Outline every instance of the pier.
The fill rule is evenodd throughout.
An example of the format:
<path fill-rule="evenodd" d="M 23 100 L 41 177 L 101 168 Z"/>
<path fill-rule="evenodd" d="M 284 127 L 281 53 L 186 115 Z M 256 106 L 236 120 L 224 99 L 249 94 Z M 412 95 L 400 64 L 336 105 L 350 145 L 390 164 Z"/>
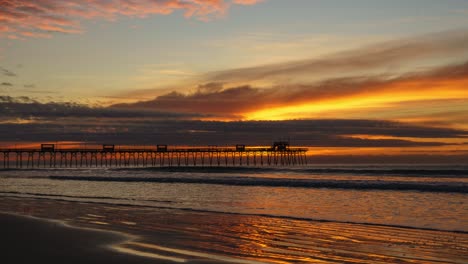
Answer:
<path fill-rule="evenodd" d="M 219 147 L 215 146 L 182 148 L 163 145 L 147 146 L 136 148 L 106 144 L 91 148 L 59 148 L 54 144 L 42 144 L 36 148 L 8 148 L 0 149 L 0 157 L 3 168 L 69 168 L 102 167 L 148 167 L 215 166 L 298 166 L 307 164 L 306 148 L 291 148 L 287 142 L 276 142 L 270 147 L 249 147 L 241 144 L 231 147 Z"/>

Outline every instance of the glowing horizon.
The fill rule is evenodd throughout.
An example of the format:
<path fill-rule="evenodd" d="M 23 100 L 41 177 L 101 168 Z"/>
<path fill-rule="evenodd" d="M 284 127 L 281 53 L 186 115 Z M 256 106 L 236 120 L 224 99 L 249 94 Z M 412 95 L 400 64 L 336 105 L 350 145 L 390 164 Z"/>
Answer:
<path fill-rule="evenodd" d="M 358 0 L 351 4 L 333 1 L 229 0 L 201 1 L 197 0 L 137 1 L 98 0 L 94 1 L 23 0 L 1 2 L 0 14 L 0 144 L 35 142 L 103 142 L 109 140 L 117 144 L 149 144 L 161 140 L 176 145 L 209 145 L 211 140 L 222 146 L 246 141 L 253 145 L 266 145 L 279 138 L 291 138 L 301 145 L 321 148 L 317 153 L 326 154 L 328 148 L 356 148 L 361 155 L 393 153 L 401 155 L 411 148 L 430 154 L 435 148 L 444 154 L 465 153 L 468 133 L 468 19 L 466 15 L 468 3 L 457 1 L 416 0 L 411 2 Z M 375 146 L 381 147 L 373 151 L 368 150 Z"/>

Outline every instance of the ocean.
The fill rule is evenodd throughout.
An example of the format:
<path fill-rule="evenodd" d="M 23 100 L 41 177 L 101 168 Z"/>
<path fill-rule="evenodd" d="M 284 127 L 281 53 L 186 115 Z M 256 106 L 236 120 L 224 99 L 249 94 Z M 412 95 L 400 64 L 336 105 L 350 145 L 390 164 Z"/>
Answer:
<path fill-rule="evenodd" d="M 362 263 L 364 254 L 371 263 L 439 262 L 468 263 L 468 165 L 310 165 L 295 168 L 205 167 L 107 168 L 5 169 L 0 171 L 0 194 L 3 198 L 0 209 L 15 212 L 104 226 L 122 225 L 130 232 L 174 232 L 182 236 L 191 230 L 192 242 L 171 240 L 163 242 L 150 238 L 146 241 L 172 248 L 190 248 L 191 252 L 208 252 L 215 255 L 269 263 L 324 262 L 337 263 Z M 238 249 L 240 241 L 249 241 L 253 246 L 243 250 Z M 49 208 L 56 208 L 56 204 L 62 204 L 60 213 Z M 446 244 L 430 247 L 426 245 L 442 242 Z M 109 208 L 114 208 L 112 213 L 103 213 Z M 356 252 L 349 247 L 363 247 Z M 88 208 L 100 208 L 98 213 Z M 153 228 L 155 223 L 160 224 L 158 229 Z M 69 212 L 73 207 L 82 209 Z"/>

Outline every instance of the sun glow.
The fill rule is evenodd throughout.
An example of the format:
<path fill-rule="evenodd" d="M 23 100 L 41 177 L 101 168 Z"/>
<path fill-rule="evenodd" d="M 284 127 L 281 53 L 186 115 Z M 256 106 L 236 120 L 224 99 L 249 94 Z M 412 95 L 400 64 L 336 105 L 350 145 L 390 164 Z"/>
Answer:
<path fill-rule="evenodd" d="M 294 105 L 273 107 L 243 114 L 247 120 L 280 120 L 323 117 L 323 114 L 336 113 L 337 115 L 351 111 L 360 113 L 366 116 L 374 108 L 390 108 L 394 107 L 398 110 L 394 105 L 398 103 L 414 101 L 425 101 L 445 99 L 464 99 L 468 98 L 468 91 L 466 88 L 468 85 L 468 79 L 454 81 L 444 81 L 435 83 L 425 82 L 403 82 L 387 86 L 374 93 L 373 89 L 350 96 L 341 97 L 321 100 L 311 100 L 305 103 L 299 103 Z M 423 113 L 425 109 L 420 109 Z"/>

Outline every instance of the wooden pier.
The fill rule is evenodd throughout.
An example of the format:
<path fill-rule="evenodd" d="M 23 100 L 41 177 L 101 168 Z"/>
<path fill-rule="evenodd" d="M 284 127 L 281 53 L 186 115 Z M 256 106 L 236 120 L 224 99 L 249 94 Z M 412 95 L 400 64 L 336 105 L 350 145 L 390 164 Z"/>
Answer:
<path fill-rule="evenodd" d="M 210 166 L 294 166 L 307 165 L 306 148 L 291 148 L 287 142 L 275 142 L 272 147 L 248 147 L 244 145 L 237 145 L 233 147 L 210 147 L 170 148 L 166 145 L 147 146 L 140 148 L 117 147 L 113 145 L 102 145 L 98 148 L 58 148 L 53 144 L 43 144 L 37 148 L 12 148 L 0 149 L 0 158 L 3 168 L 58 168 L 103 167 L 153 167 Z"/>

